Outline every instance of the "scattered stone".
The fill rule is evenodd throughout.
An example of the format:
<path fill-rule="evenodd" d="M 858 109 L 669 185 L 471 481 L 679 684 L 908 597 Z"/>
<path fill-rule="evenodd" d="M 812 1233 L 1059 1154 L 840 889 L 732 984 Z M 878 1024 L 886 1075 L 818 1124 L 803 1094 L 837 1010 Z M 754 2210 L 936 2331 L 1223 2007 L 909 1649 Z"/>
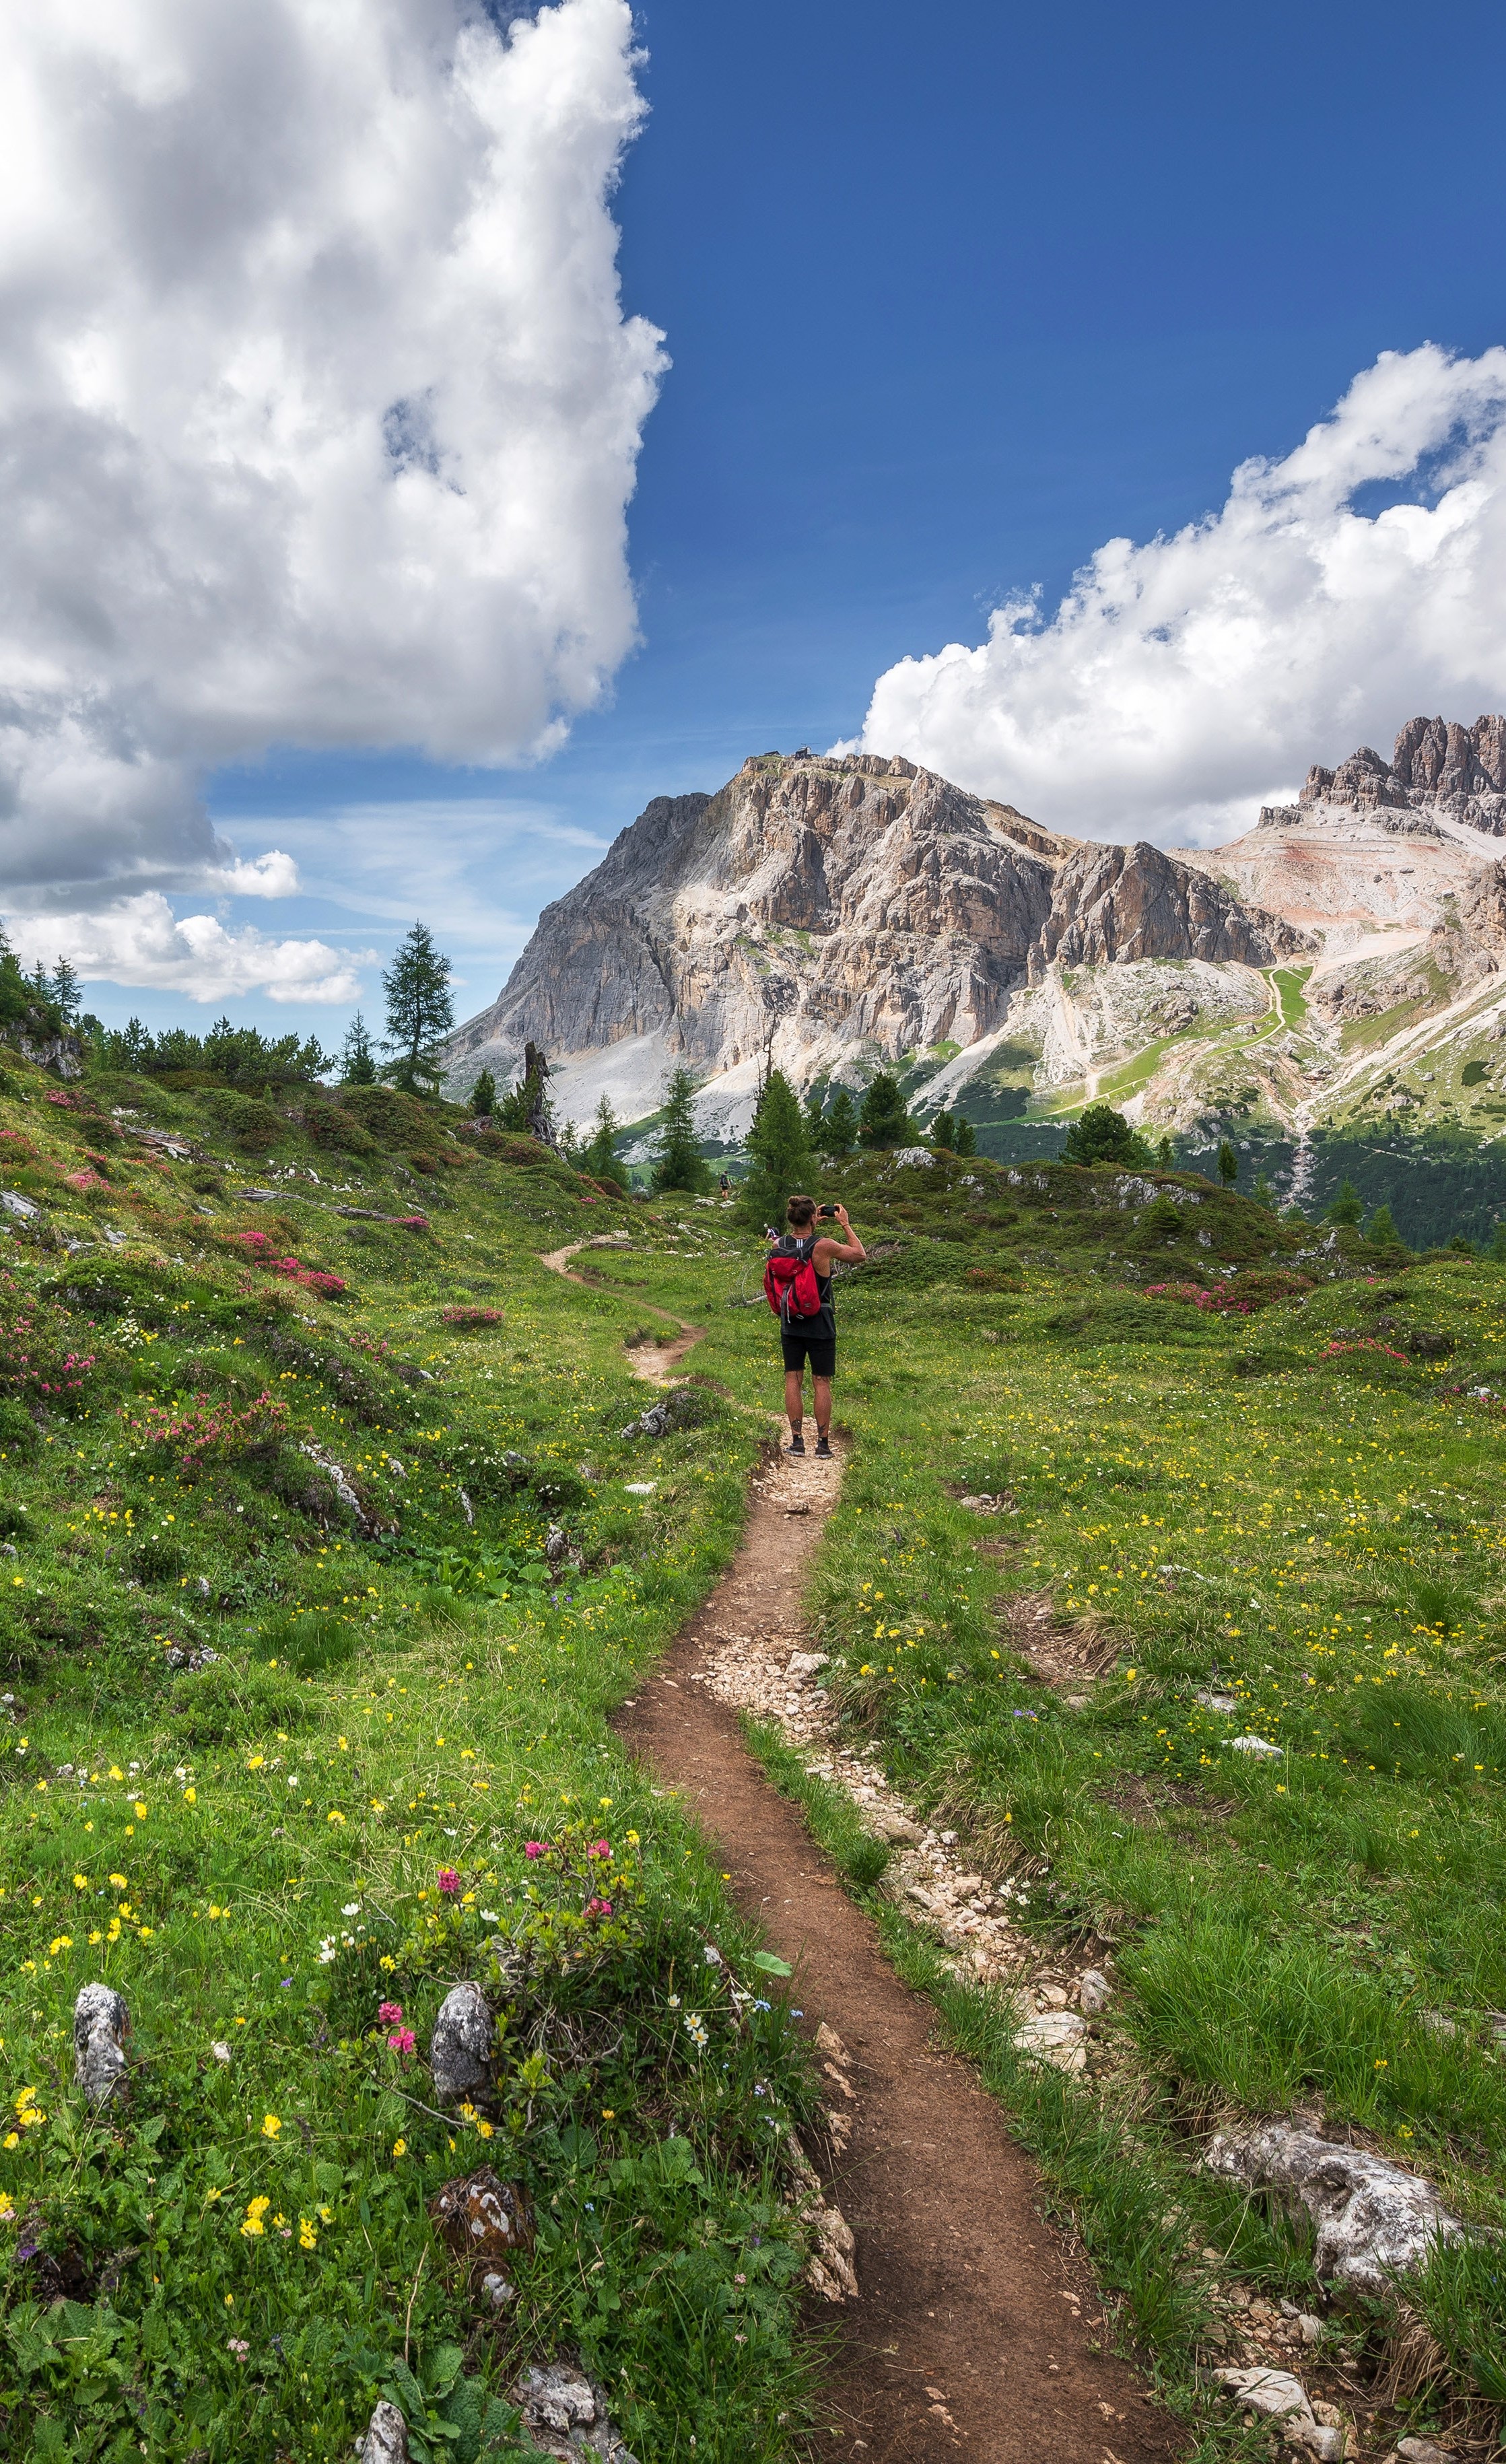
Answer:
<path fill-rule="evenodd" d="M 516 2287 L 504 2277 L 496 2271 L 488 2271 L 481 2278 L 480 2289 L 490 2302 L 495 2311 L 499 2311 L 516 2298 Z"/>
<path fill-rule="evenodd" d="M 328 1476 L 339 1501 L 353 1516 L 363 1537 L 372 1537 L 382 1529 L 380 1522 L 369 1514 L 344 1468 L 326 1448 L 312 1441 L 302 1442 L 299 1451 Z"/>
<path fill-rule="evenodd" d="M 20 1193 L 0 1189 L 0 1204 L 20 1220 L 31 1220 L 40 1213 L 39 1205 Z"/>
<path fill-rule="evenodd" d="M 402 2412 L 394 2404 L 383 2398 L 375 2407 L 365 2434 L 358 2449 L 359 2464 L 408 2464 L 409 2453 L 406 2426 Z"/>
<path fill-rule="evenodd" d="M 173 1669 L 186 1669 L 192 1673 L 218 1662 L 219 1655 L 208 1645 L 188 1651 L 176 1643 L 168 1646 L 164 1655 L 164 1665 Z"/>
<path fill-rule="evenodd" d="M 510 2390 L 510 2400 L 520 2407 L 528 2436 L 543 2454 L 564 2464 L 637 2464 L 609 2420 L 606 2389 L 574 2364 L 555 2363 L 543 2366 L 530 2365 Z"/>
<path fill-rule="evenodd" d="M 1102 2011 L 1112 1998 L 1113 1989 L 1108 1978 L 1098 1969 L 1089 1969 L 1083 1972 L 1079 1982 L 1078 1998 L 1082 2011 L 1092 2016 Z"/>
<path fill-rule="evenodd" d="M 1086 2064 L 1085 2022 L 1078 2013 L 1064 2010 L 1047 2010 L 1027 2018 L 1015 2032 L 1012 2040 L 1017 2050 L 1070 2074 L 1084 2071 Z"/>
<path fill-rule="evenodd" d="M 803 1678 L 815 1675 L 830 1664 L 829 1654 L 796 1651 L 790 1657 L 786 1664 L 789 1675 Z"/>
<path fill-rule="evenodd" d="M 892 1809 L 880 1807 L 870 1814 L 869 1826 L 875 1836 L 892 1845 L 918 1843 L 922 1837 L 920 1827 L 907 1815 Z"/>
<path fill-rule="evenodd" d="M 460 2261 L 493 2263 L 533 2247 L 535 2230 L 532 2210 L 526 2190 L 520 2185 L 501 2182 L 492 2168 L 484 2166 L 469 2176 L 447 2181 L 430 2204 L 430 2213 L 452 2255 Z"/>
<path fill-rule="evenodd" d="M 786 2161 L 793 2178 L 795 2213 L 811 2234 L 811 2249 L 805 2273 L 807 2282 L 831 2302 L 840 2303 L 860 2298 L 854 2264 L 855 2238 L 837 2206 L 829 2204 L 815 2170 L 795 2131 L 789 2130 L 785 2141 Z"/>
<path fill-rule="evenodd" d="M 657 1484 L 652 1481 L 624 1484 L 625 1493 L 639 1496 L 649 1496 L 654 1493 Z"/>
<path fill-rule="evenodd" d="M 1262 2367 L 1241 2368 L 1223 2367 L 1213 2375 L 1246 2409 L 1281 2423 L 1289 2440 L 1300 2444 L 1326 2463 L 1343 2458 L 1345 2442 L 1343 2429 L 1318 2424 L 1302 2384 L 1290 2373 Z"/>
<path fill-rule="evenodd" d="M 1236 1712 L 1239 1707 L 1237 1698 L 1225 1692 L 1208 1689 L 1199 1689 L 1194 1696 L 1194 1701 L 1200 1705 L 1228 1715 Z"/>
<path fill-rule="evenodd" d="M 1389 2162 L 1279 2123 L 1243 2133 L 1219 2133 L 1210 2144 L 1205 2160 L 1209 2168 L 1253 2190 L 1269 2190 L 1302 2205 L 1318 2228 L 1313 2264 L 1318 2277 L 1338 2277 L 1378 2295 L 1393 2291 L 1395 2277 L 1423 2267 L 1440 2243 L 1458 2244 L 1468 2239 L 1467 2227 L 1444 2206 L 1432 2185 Z"/>
<path fill-rule="evenodd" d="M 228 2063 L 233 2059 L 231 2045 L 225 2040 L 214 2040 L 211 2044 L 210 2052 L 217 2062 Z"/>
<path fill-rule="evenodd" d="M 481 1988 L 472 1980 L 454 1987 L 442 2002 L 432 2029 L 430 2061 L 436 2095 L 449 2101 L 486 2083 L 493 2037 L 493 2019 Z"/>
<path fill-rule="evenodd" d="M 245 1202 L 257 1203 L 274 1203 L 277 1201 L 278 1192 L 270 1189 L 257 1188 L 243 1191 L 239 1194 Z M 339 1214 L 350 1213 L 358 1210 L 338 1209 Z"/>
<path fill-rule="evenodd" d="M 1283 1749 L 1251 1732 L 1226 1741 L 1232 1750 L 1248 1753 L 1260 1758 L 1274 1759 L 1283 1758 Z"/>
<path fill-rule="evenodd" d="M 124 2000 L 103 1982 L 86 1983 L 77 1997 L 74 2013 L 74 2033 L 77 2081 L 90 2105 L 99 2106 L 112 2099 L 125 2083 L 128 2069 L 122 2043 L 130 2029 L 129 2012 Z"/>
<path fill-rule="evenodd" d="M 1298 2331 L 1304 2343 L 1315 2344 L 1320 2342 L 1323 2334 L 1323 2321 L 1313 2314 L 1297 2312 L 1296 2321 Z"/>
<path fill-rule="evenodd" d="M 1454 2452 L 1443 2448 L 1426 2437 L 1410 2436 L 1400 2440 L 1395 2453 L 1408 2464 L 1455 2464 Z"/>
<path fill-rule="evenodd" d="M 669 1430 L 672 1421 L 669 1403 L 660 1403 L 647 1408 L 639 1417 L 621 1431 L 621 1437 L 627 1441 L 641 1436 L 656 1439 L 663 1437 Z"/>

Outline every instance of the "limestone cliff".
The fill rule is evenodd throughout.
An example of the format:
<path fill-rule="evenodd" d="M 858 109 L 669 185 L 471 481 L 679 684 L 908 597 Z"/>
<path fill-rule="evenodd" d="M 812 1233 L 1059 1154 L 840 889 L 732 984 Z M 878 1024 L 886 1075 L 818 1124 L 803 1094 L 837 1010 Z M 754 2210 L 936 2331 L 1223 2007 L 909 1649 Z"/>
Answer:
<path fill-rule="evenodd" d="M 719 794 L 655 799 L 586 880 L 544 911 L 499 1000 L 451 1039 L 452 1077 L 514 1071 L 528 1038 L 558 1059 L 621 1047 L 618 1101 L 654 1096 L 665 1067 L 679 1059 L 705 1075 L 756 1071 L 769 1057 L 799 1084 L 858 1059 L 872 1067 L 950 1042 L 969 1048 L 1002 1027 L 1013 993 L 1059 960 L 1090 964 L 1141 957 L 1236 959 L 1258 966 L 1308 945 L 1298 930 L 1249 910 L 1185 863 L 1156 848 L 1088 847 L 1038 827 L 1010 807 L 974 797 L 903 759 L 764 756 L 752 759 Z"/>

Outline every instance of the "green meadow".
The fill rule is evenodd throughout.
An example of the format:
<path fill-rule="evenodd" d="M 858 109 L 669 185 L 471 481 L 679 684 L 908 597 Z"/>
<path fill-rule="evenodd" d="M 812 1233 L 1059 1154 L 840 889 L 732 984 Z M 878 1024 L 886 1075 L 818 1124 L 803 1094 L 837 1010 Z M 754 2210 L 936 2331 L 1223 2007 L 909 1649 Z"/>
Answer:
<path fill-rule="evenodd" d="M 644 2464 L 802 2453 L 819 2405 L 819 2343 L 800 2322 L 801 2243 L 779 2151 L 819 2110 L 796 2025 L 704 1842 L 616 1745 L 608 1720 L 727 1562 L 779 1387 L 756 1247 L 716 1203 L 626 1200 L 533 1146 L 387 1089 L 220 1091 L 202 1079 L 90 1079 L 74 1090 L 8 1063 L 0 1108 L 0 2028 L 3 2452 L 16 2455 L 346 2456 L 382 2392 L 403 2406 L 416 2454 L 518 2453 L 506 2390 L 524 2360 L 579 2352 Z M 1014 2052 L 1007 2009 L 959 1981 L 885 1894 L 881 1854 L 786 1749 L 761 1747 L 1010 2114 L 1146 2366 L 1190 2409 L 1229 2284 L 1306 2307 L 1316 2297 L 1308 2235 L 1201 2167 L 1221 2123 L 1293 2112 L 1427 2170 L 1472 2223 L 1506 2225 L 1504 1858 L 1506 1268 L 1289 1221 L 1191 1176 L 874 1155 L 831 1175 L 872 1255 L 839 1286 L 846 1474 L 808 1600 L 843 1714 L 918 1809 L 962 1831 L 982 1869 L 1015 1881 L 1039 1946 L 1110 1968 L 1115 2000 L 1088 2075 L 1045 2073 Z M 1495 2244 L 1483 2237 L 1411 2289 L 1428 2334 L 1406 2391 L 1418 2425 L 1505 2398 L 1506 2307 Z M 443 2184 L 487 2164 L 519 2188 L 526 2228 L 501 2301 L 450 2256 L 429 2210 Z M 441 2110 L 422 2059 L 443 1993 L 474 1975 L 503 2013 L 487 2090 Z M 129 2092 L 91 2112 L 73 2082 L 73 2000 L 100 1977 L 130 2005 Z M 622 1435 L 651 1397 L 626 1357 L 660 1309 L 705 1328 L 665 1435 Z M 1347 2299 L 1327 2312 L 1327 2350 L 1376 2370 L 1408 2330 L 1396 2306 Z M 1052 1683 L 1023 1649 L 1017 1601 L 1042 1602 L 1082 1676 Z M 539 1253 L 605 1234 L 579 1286 L 547 1274 Z"/>

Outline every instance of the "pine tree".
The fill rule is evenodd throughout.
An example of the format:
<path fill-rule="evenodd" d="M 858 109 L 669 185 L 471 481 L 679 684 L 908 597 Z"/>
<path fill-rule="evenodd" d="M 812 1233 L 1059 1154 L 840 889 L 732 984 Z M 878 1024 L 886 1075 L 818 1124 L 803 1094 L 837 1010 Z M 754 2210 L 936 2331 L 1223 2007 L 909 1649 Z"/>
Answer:
<path fill-rule="evenodd" d="M 583 1168 L 592 1178 L 615 1180 L 619 1186 L 625 1185 L 625 1177 L 617 1161 L 616 1143 L 620 1126 L 609 1096 L 604 1093 L 599 1102 L 595 1117 L 595 1132 L 582 1157 Z"/>
<path fill-rule="evenodd" d="M 954 1145 L 955 1124 L 949 1112 L 943 1108 L 934 1117 L 930 1125 L 930 1142 L 934 1150 L 941 1152 L 950 1152 Z"/>
<path fill-rule="evenodd" d="M 1262 1171 L 1257 1177 L 1251 1192 L 1252 1201 L 1273 1212 L 1275 1208 L 1275 1192 L 1266 1174 Z"/>
<path fill-rule="evenodd" d="M 387 1003 L 387 1035 L 382 1048 L 399 1056 L 388 1074 L 394 1082 L 413 1091 L 433 1092 L 441 1074 L 435 1052 L 436 1045 L 454 1023 L 454 1000 L 451 988 L 452 961 L 437 949 L 428 926 L 416 920 L 382 979 Z"/>
<path fill-rule="evenodd" d="M 675 1069 L 666 1081 L 658 1147 L 653 1163 L 653 1182 L 657 1190 L 676 1189 L 700 1194 L 710 1189 L 711 1174 L 701 1155 L 694 1119 L 696 1082 L 691 1072 L 683 1067 Z"/>
<path fill-rule="evenodd" d="M 1158 1142 L 1156 1152 L 1156 1160 L 1160 1169 L 1168 1170 L 1172 1168 L 1174 1156 L 1173 1142 L 1168 1133 L 1163 1133 Z"/>
<path fill-rule="evenodd" d="M 1403 1245 L 1388 1202 L 1383 1202 L 1376 1210 L 1366 1230 L 1366 1238 L 1373 1243 L 1389 1248 L 1398 1248 Z"/>
<path fill-rule="evenodd" d="M 1104 1102 L 1090 1104 L 1069 1129 L 1061 1156 L 1064 1161 L 1084 1166 L 1104 1163 L 1123 1165 L 1144 1164 L 1151 1160 L 1148 1145 L 1132 1128 L 1125 1116 Z"/>
<path fill-rule="evenodd" d="M 72 1028 L 76 1022 L 78 1010 L 81 982 L 78 973 L 65 956 L 59 955 L 52 979 L 51 990 L 52 998 L 60 1014 L 64 1028 Z"/>
<path fill-rule="evenodd" d="M 803 1106 L 803 1115 L 806 1125 L 808 1143 L 813 1153 L 821 1152 L 825 1089 L 826 1081 L 817 1080 L 807 1091 Z"/>
<path fill-rule="evenodd" d="M 865 1093 L 859 1118 L 858 1137 L 862 1146 L 870 1150 L 887 1150 L 914 1141 L 917 1135 L 914 1125 L 907 1113 L 896 1080 L 891 1074 L 881 1072 L 872 1080 Z"/>
<path fill-rule="evenodd" d="M 494 1111 L 496 1102 L 496 1082 L 489 1069 L 483 1068 L 479 1073 L 471 1091 L 469 1102 L 472 1114 L 479 1119 L 489 1119 Z"/>
<path fill-rule="evenodd" d="M 823 1119 L 818 1150 L 828 1156 L 839 1159 L 853 1153 L 858 1137 L 859 1116 L 851 1093 L 845 1086 L 839 1086 Z"/>
<path fill-rule="evenodd" d="M 1492 1263 L 1506 1265 L 1506 1218 L 1496 1221 L 1488 1255 Z"/>
<path fill-rule="evenodd" d="M 1232 1142 L 1226 1137 L 1220 1141 L 1217 1158 L 1217 1167 L 1221 1182 L 1226 1189 L 1231 1189 L 1237 1180 L 1239 1172 L 1239 1159 Z"/>
<path fill-rule="evenodd" d="M 1340 1225 L 1356 1226 L 1361 1222 L 1363 1211 L 1362 1202 L 1352 1181 L 1345 1177 L 1337 1196 L 1326 1211 L 1325 1220 Z"/>
<path fill-rule="evenodd" d="M 954 1126 L 953 1150 L 959 1158 L 969 1158 L 975 1156 L 977 1152 L 976 1131 L 973 1122 L 959 1113 L 954 1113 Z"/>
<path fill-rule="evenodd" d="M 766 1224 L 783 1227 L 788 1197 L 808 1185 L 813 1177 L 813 1165 L 806 1121 L 792 1089 L 781 1071 L 772 1070 L 764 1087 L 746 1141 L 751 1169 L 739 1193 L 740 1211 L 758 1229 Z"/>
<path fill-rule="evenodd" d="M 350 1086 L 365 1086 L 375 1083 L 377 1072 L 371 1043 L 362 1013 L 358 1009 L 347 1027 L 339 1062 L 341 1084 Z"/>

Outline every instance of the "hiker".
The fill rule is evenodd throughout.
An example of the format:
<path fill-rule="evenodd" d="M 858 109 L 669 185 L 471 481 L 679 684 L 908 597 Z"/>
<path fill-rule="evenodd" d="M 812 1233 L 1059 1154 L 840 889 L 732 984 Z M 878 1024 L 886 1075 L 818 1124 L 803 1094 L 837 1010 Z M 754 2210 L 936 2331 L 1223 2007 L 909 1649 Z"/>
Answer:
<path fill-rule="evenodd" d="M 789 1232 L 776 1239 L 765 1268 L 764 1292 L 780 1320 L 785 1373 L 785 1401 L 791 1433 L 788 1452 L 804 1456 L 804 1370 L 808 1359 L 817 1431 L 816 1456 L 831 1458 L 831 1381 L 835 1371 L 835 1329 L 831 1272 L 835 1263 L 856 1264 L 867 1256 L 841 1205 L 818 1207 L 811 1198 L 798 1194 L 790 1197 L 786 1210 Z M 836 1221 L 843 1238 L 817 1230 L 818 1217 Z"/>

